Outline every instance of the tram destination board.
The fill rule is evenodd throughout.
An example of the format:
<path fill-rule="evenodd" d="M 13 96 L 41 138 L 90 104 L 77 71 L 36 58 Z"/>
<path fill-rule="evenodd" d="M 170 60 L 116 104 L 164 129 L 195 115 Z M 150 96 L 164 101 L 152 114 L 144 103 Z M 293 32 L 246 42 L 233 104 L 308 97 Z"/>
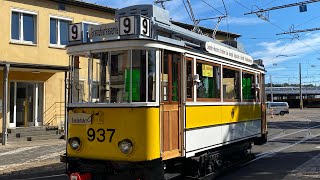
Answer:
<path fill-rule="evenodd" d="M 82 34 L 88 34 L 88 38 L 92 40 L 89 42 L 95 42 L 113 40 L 125 38 L 136 38 L 138 35 L 142 38 L 150 38 L 152 34 L 152 22 L 150 18 L 145 16 L 125 16 L 120 18 L 118 22 L 98 25 L 90 25 L 87 32 L 84 32 L 83 25 L 82 23 L 69 24 L 69 42 L 72 44 L 82 43 Z"/>

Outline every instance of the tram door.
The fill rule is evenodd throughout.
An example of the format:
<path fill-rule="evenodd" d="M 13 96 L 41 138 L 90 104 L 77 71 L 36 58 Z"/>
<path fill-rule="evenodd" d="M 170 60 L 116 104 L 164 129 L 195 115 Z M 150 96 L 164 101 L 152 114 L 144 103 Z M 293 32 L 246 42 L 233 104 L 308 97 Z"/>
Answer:
<path fill-rule="evenodd" d="M 162 149 L 163 155 L 162 153 L 163 160 L 175 157 L 179 157 L 181 154 L 181 139 L 180 126 L 181 126 L 179 114 L 180 106 L 180 72 L 181 54 L 179 53 L 168 51 L 164 51 L 162 60 L 161 75 L 161 114 L 161 123 Z"/>

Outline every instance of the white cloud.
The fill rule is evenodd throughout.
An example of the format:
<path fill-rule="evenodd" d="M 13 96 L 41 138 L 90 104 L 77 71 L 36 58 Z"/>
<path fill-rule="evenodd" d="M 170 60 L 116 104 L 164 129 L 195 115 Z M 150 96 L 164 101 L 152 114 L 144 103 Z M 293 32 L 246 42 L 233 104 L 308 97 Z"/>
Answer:
<path fill-rule="evenodd" d="M 267 22 L 257 18 L 237 17 L 228 17 L 228 19 L 225 18 L 221 23 L 221 25 L 228 25 L 226 24 L 233 25 L 243 25 L 241 26 L 249 25 L 253 25 L 265 23 Z"/>
<path fill-rule="evenodd" d="M 250 54 L 252 55 L 252 56 L 257 59 L 263 59 L 266 66 L 271 66 L 274 64 L 279 64 L 279 63 L 295 59 L 302 59 L 306 56 L 312 53 L 312 54 L 317 53 L 316 51 L 320 52 L 319 43 L 320 45 L 320 33 L 314 33 L 311 35 L 307 36 L 303 39 L 300 40 L 296 39 L 292 40 L 289 44 L 290 40 L 286 41 L 280 40 L 273 42 L 263 42 L 257 45 L 263 48 Z"/>

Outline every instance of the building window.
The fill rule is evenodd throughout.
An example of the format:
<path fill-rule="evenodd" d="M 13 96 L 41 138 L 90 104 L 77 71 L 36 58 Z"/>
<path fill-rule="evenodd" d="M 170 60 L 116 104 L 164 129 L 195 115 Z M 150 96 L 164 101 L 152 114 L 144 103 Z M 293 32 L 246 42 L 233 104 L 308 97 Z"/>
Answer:
<path fill-rule="evenodd" d="M 67 45 L 68 41 L 68 26 L 71 22 L 71 20 L 64 19 L 60 19 L 51 17 L 50 20 L 50 44 L 55 46 L 55 45 L 59 46 L 63 46 Z"/>
<path fill-rule="evenodd" d="M 37 26 L 36 19 L 36 14 L 32 13 L 23 12 L 17 11 L 12 11 L 11 22 L 11 40 L 26 43 L 36 44 L 36 24 Z"/>
<path fill-rule="evenodd" d="M 88 43 L 90 42 L 89 35 L 89 26 L 92 25 L 99 25 L 98 23 L 88 22 L 84 22 L 82 23 L 83 25 L 83 41 L 84 43 Z"/>

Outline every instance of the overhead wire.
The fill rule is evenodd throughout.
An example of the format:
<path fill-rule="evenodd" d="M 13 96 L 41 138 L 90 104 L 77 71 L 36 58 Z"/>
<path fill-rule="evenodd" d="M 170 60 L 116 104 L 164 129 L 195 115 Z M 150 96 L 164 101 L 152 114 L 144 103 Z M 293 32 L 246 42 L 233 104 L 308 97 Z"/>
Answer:
<path fill-rule="evenodd" d="M 229 32 L 229 26 L 228 13 L 224 0 L 222 0 L 222 1 L 224 8 L 226 17 L 227 29 L 227 37 L 228 45 L 231 45 L 229 44 L 231 40 L 231 36 Z"/>
<path fill-rule="evenodd" d="M 261 8 L 273 3 L 274 2 L 278 0 L 274 0 L 262 6 L 261 7 Z"/>
<path fill-rule="evenodd" d="M 220 11 L 208 3 L 204 0 L 200 0 L 203 2 L 213 9 L 220 13 L 220 14 L 224 15 L 226 14 L 224 14 Z"/>
<path fill-rule="evenodd" d="M 301 42 L 305 45 L 310 48 L 318 54 L 320 54 L 320 52 L 316 50 L 307 44 L 302 41 L 298 38 L 296 36 L 296 35 L 289 34 L 294 38 L 297 39 Z M 266 21 L 268 22 L 279 29 L 283 31 L 287 31 L 285 30 L 279 26 L 275 24 L 270 21 Z M 243 7 L 249 10 L 251 10 L 245 6 L 241 3 L 236 0 L 233 0 L 242 6 Z"/>
<path fill-rule="evenodd" d="M 191 21 L 193 21 L 193 20 L 189 12 L 184 0 L 182 0 L 182 1 L 187 12 Z"/>

